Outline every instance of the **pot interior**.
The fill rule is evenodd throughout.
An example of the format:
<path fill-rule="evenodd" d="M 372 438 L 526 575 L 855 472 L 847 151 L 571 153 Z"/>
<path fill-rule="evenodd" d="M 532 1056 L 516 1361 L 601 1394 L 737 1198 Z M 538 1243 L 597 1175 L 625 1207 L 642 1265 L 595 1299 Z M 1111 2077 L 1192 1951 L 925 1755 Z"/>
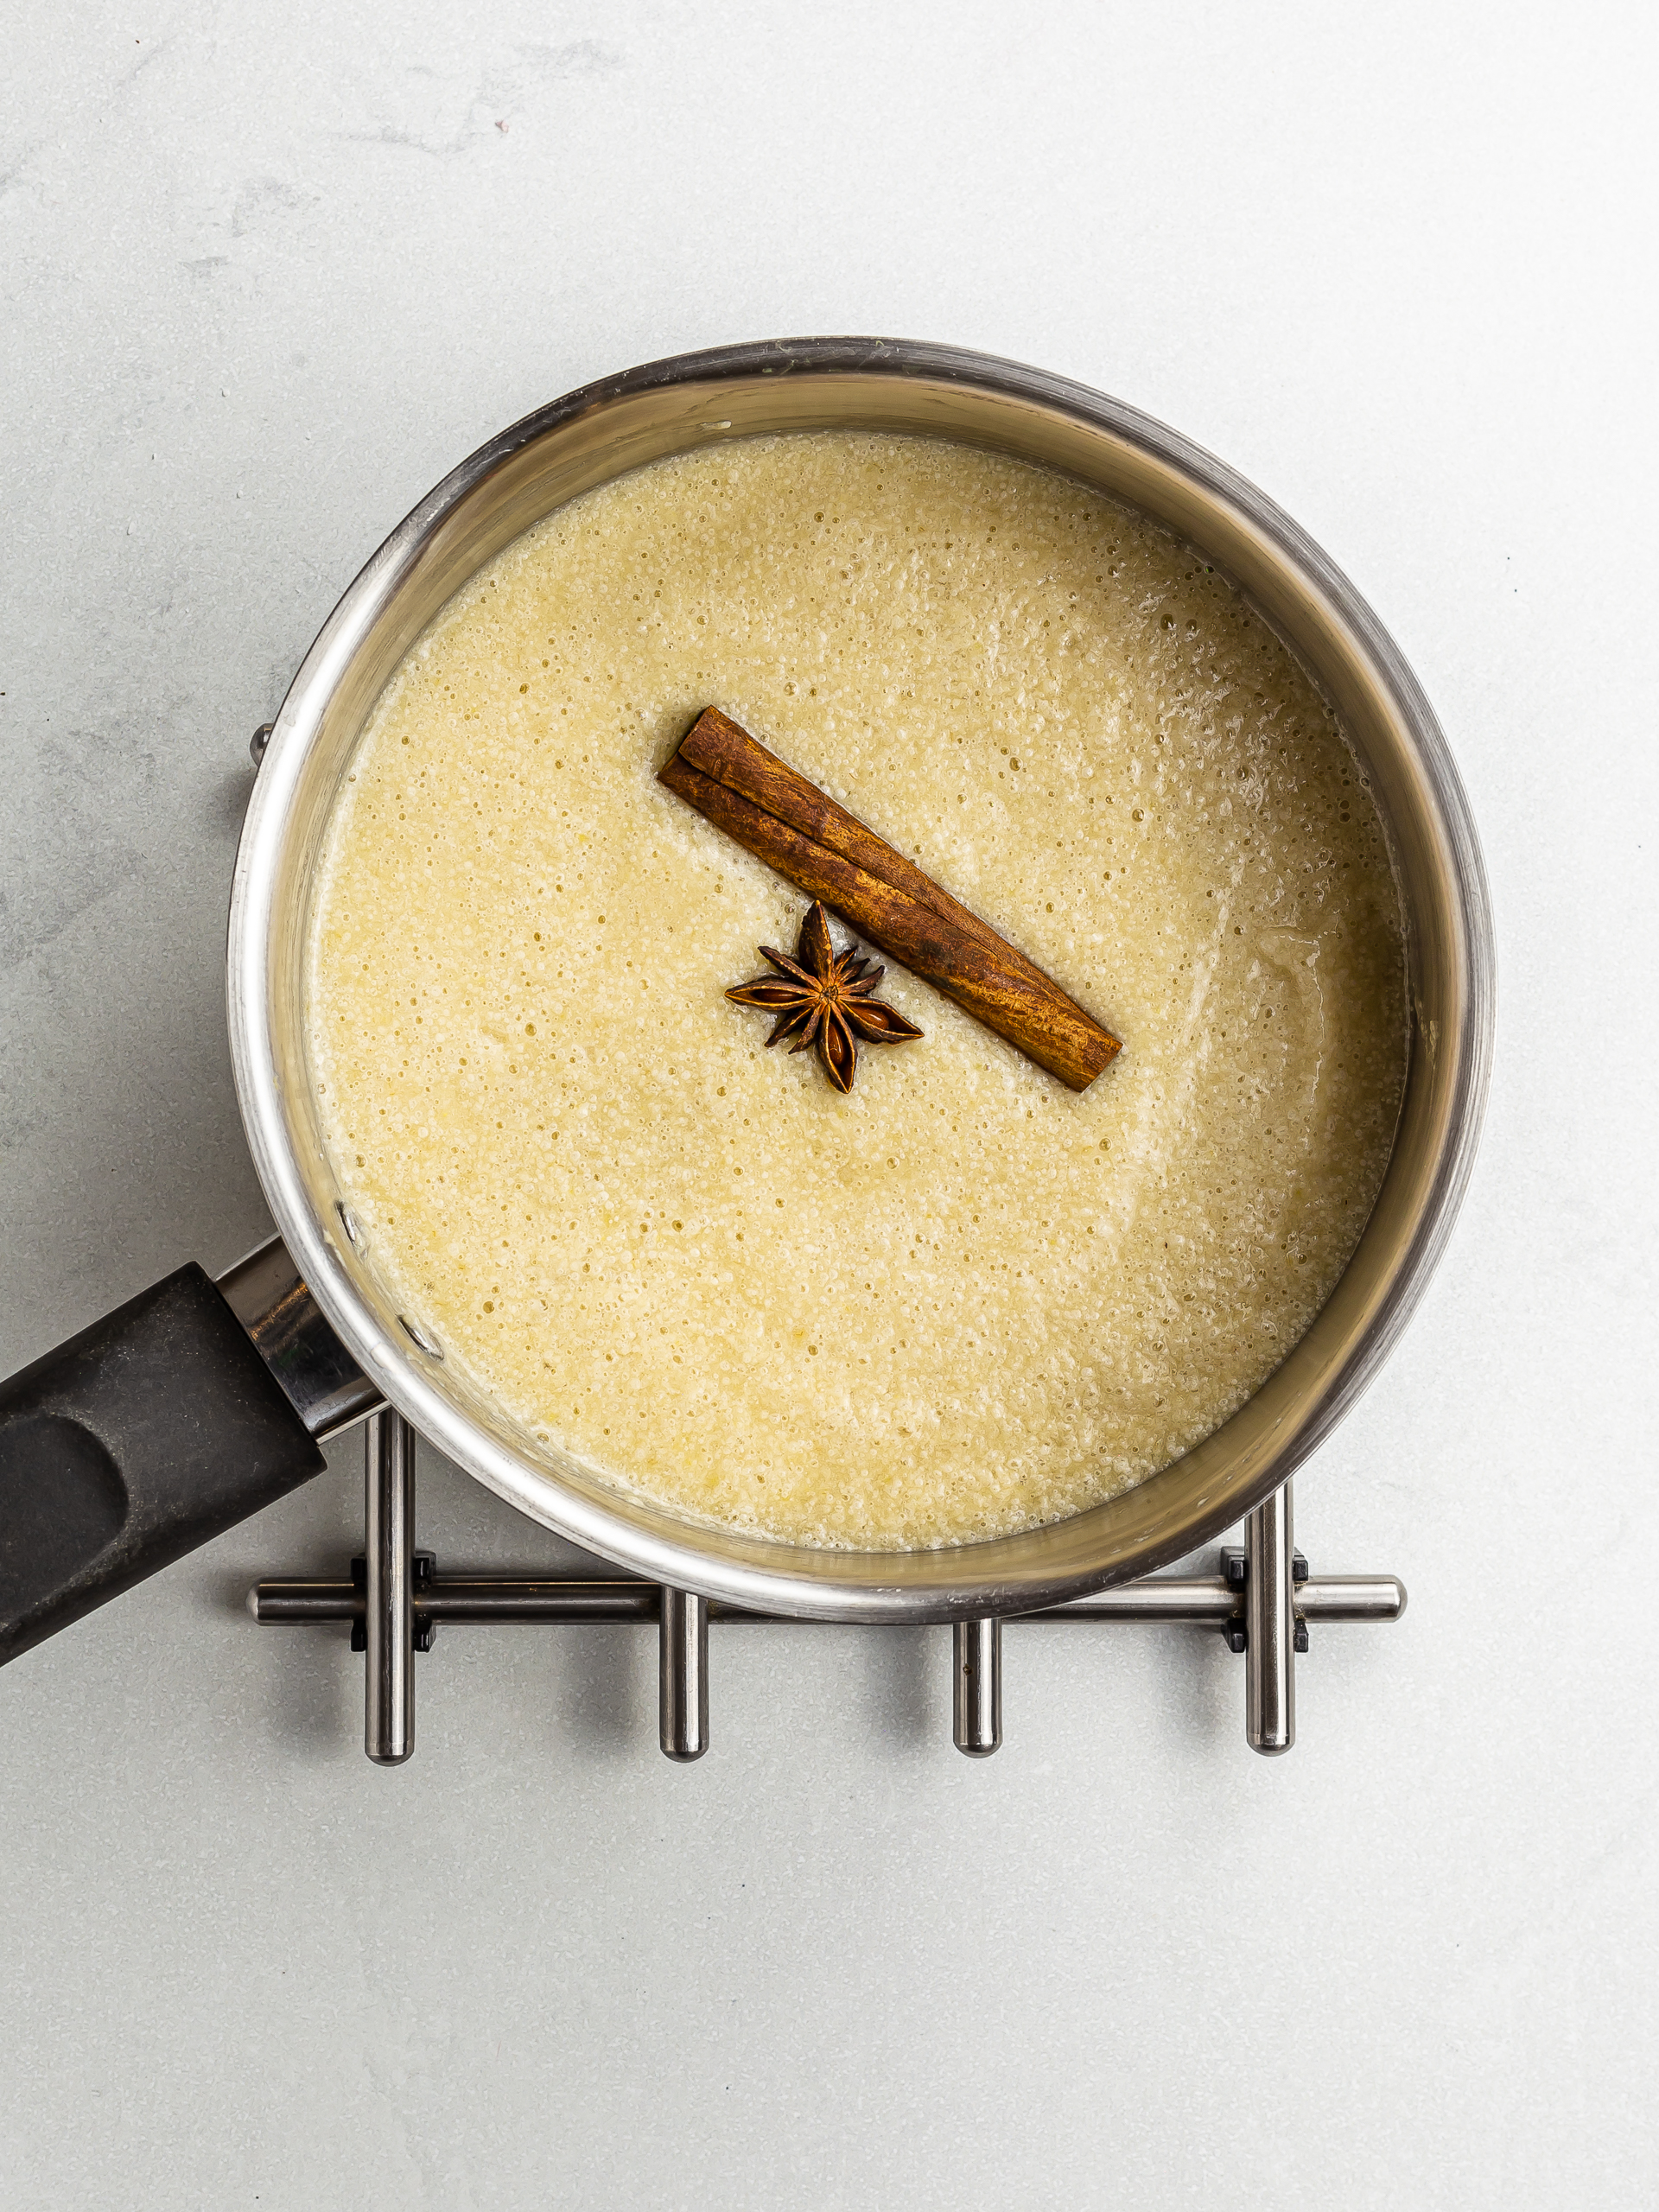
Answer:
<path fill-rule="evenodd" d="M 768 1610 L 847 1618 L 931 1618 L 1030 1609 L 1143 1573 L 1212 1538 L 1283 1481 L 1363 1389 L 1408 1315 L 1448 1230 L 1472 1152 L 1489 1050 L 1492 962 L 1481 868 L 1461 791 L 1430 710 L 1397 651 L 1346 582 L 1288 519 L 1218 462 L 1121 404 L 1031 371 L 938 347 L 820 340 L 664 363 L 572 396 L 503 434 L 441 484 L 370 562 L 321 633 L 285 702 L 256 788 L 238 868 L 231 944 L 231 1017 L 238 1078 L 256 1162 L 289 1249 L 340 1336 L 388 1396 L 441 1449 L 538 1521 L 652 1578 Z M 315 865 L 340 780 L 381 689 L 427 625 L 480 567 L 554 509 L 618 474 L 671 454 L 734 437 L 824 428 L 880 429 L 963 441 L 1065 471 L 1163 522 L 1233 579 L 1311 672 L 1368 768 L 1391 842 L 1406 912 L 1411 1037 L 1408 1081 L 1390 1164 L 1370 1222 L 1343 1277 L 1307 1332 L 1255 1396 L 1200 1446 L 1138 1486 L 1072 1519 L 995 1541 L 920 1553 L 816 1550 L 706 1527 L 608 1484 L 534 1438 L 410 1337 L 384 1287 L 347 1237 L 313 1109 L 303 1034 L 302 958 Z"/>

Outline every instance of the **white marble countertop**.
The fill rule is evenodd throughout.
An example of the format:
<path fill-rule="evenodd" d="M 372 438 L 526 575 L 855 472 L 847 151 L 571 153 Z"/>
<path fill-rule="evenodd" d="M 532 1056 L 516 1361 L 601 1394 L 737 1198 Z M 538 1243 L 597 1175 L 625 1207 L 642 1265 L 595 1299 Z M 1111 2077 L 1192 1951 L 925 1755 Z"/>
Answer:
<path fill-rule="evenodd" d="M 1314 9 L 698 5 L 690 1 L 92 5 L 14 22 L 0 108 L 5 529 L 0 658 L 0 1373 L 192 1255 L 219 1269 L 266 1230 L 232 1092 L 220 1001 L 224 913 L 254 725 L 268 716 L 332 600 L 385 532 L 456 459 L 534 404 L 632 361 L 728 339 L 849 329 L 946 339 L 1039 362 L 1127 397 L 1221 454 L 1285 505 L 1356 579 L 1414 661 L 1450 733 L 1486 844 L 1503 962 L 1499 1057 L 1483 1157 L 1454 1244 L 1402 1349 L 1299 1484 L 1298 1537 L 1319 1568 L 1397 1571 L 1412 1595 L 1398 1628 L 1323 1632 L 1299 1671 L 1300 1745 L 1270 1764 L 1243 1745 L 1240 1662 L 1193 1630 L 1027 1628 L 1008 1636 L 1005 1750 L 977 1765 L 951 1750 L 943 1632 L 715 1630 L 714 1751 L 682 1770 L 656 1752 L 652 1639 L 633 1630 L 454 1630 L 420 1663 L 418 1752 L 392 1773 L 361 1756 L 359 1664 L 333 1636 L 257 1630 L 239 1605 L 255 1574 L 338 1564 L 359 1534 L 358 1451 L 342 1445 L 324 1478 L 0 1675 L 0 2204 L 23 2209 L 799 2206 L 1634 2206 L 1659 2196 L 1656 2136 L 1655 1095 L 1656 800 L 1649 16 L 1632 7 Z M 551 1541 L 433 1459 L 423 1464 L 422 1535 L 448 1560 L 547 1561 Z"/>

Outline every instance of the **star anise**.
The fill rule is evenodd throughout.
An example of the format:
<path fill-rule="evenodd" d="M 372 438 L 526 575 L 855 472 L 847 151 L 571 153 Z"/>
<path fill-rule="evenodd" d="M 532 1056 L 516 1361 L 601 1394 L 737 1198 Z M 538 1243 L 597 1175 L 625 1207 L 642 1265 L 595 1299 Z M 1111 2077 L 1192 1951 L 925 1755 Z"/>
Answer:
<path fill-rule="evenodd" d="M 895 1043 L 919 1038 L 924 1033 L 895 1010 L 869 996 L 887 972 L 859 957 L 855 946 L 834 953 L 825 906 L 816 900 L 804 917 L 794 959 L 765 945 L 759 950 L 778 973 L 731 989 L 726 995 L 737 1003 L 775 1011 L 779 1017 L 766 1042 L 768 1046 L 795 1035 L 791 1052 L 805 1051 L 815 1044 L 825 1073 L 837 1090 L 850 1091 L 856 1071 L 858 1038 L 874 1043 Z"/>

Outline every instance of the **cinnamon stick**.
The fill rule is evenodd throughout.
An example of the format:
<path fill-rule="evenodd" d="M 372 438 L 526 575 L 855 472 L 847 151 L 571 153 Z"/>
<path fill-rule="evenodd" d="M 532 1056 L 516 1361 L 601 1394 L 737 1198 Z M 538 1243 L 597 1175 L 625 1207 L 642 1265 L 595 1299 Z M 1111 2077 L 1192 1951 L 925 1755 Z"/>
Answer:
<path fill-rule="evenodd" d="M 870 944 L 927 982 L 1076 1091 L 1085 1089 L 1118 1052 L 1121 1043 L 1022 954 L 885 841 L 715 708 L 702 713 L 659 774 L 662 783 L 811 898 L 820 899 Z"/>

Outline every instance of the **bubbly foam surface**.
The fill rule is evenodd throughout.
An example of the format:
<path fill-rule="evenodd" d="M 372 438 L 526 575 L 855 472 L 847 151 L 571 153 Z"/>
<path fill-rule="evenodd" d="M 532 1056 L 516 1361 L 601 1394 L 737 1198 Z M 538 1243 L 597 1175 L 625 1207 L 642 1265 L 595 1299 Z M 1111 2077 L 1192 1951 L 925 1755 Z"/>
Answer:
<path fill-rule="evenodd" d="M 1160 528 L 1063 477 L 971 448 L 891 435 L 825 433 L 733 443 L 652 465 L 561 509 L 471 581 L 412 651 L 377 706 L 331 823 L 308 944 L 308 1032 L 329 1154 L 374 1263 L 410 1314 L 532 1433 L 627 1486 L 714 1521 L 821 1546 L 925 1547 L 1012 1532 L 1078 1511 L 1153 1472 L 1217 1427 L 1276 1367 L 1329 1294 L 1360 1235 L 1384 1173 L 1404 1077 L 1407 1039 L 1401 908 L 1363 772 L 1296 663 L 1227 583 Z M 989 920 L 1125 1041 L 1118 1060 L 1080 1096 L 891 964 L 880 994 L 926 1032 L 923 1042 L 863 1049 L 853 1093 L 834 1092 L 810 1057 L 766 1051 L 766 1020 L 722 996 L 762 970 L 761 943 L 791 948 L 806 901 L 654 780 L 696 712 L 716 703 Z"/>

